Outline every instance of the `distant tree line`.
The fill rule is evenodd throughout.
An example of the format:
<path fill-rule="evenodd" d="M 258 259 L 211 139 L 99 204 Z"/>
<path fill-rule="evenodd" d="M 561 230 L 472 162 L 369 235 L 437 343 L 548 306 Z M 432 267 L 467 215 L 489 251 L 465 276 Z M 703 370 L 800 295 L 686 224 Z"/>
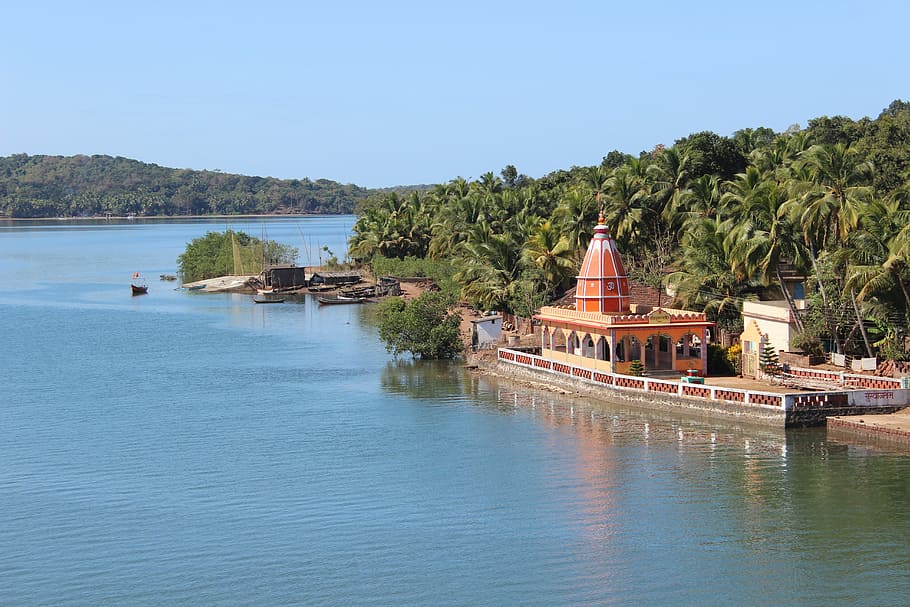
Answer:
<path fill-rule="evenodd" d="M 175 216 L 221 214 L 329 214 L 352 213 L 358 202 L 367 198 L 372 192 L 364 188 L 323 179 L 301 179 L 285 180 L 267 177 L 253 177 L 219 172 L 168 168 L 120 157 L 79 155 L 70 157 L 19 154 L 0 158 L 0 215 L 17 218 L 117 216 Z"/>

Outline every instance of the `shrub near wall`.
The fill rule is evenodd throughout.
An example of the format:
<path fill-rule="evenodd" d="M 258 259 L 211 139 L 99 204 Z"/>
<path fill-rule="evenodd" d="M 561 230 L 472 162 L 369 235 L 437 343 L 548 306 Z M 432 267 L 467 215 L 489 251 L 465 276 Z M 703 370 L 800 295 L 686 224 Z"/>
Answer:
<path fill-rule="evenodd" d="M 709 344 L 708 349 L 708 375 L 732 375 L 736 373 L 728 358 L 728 349 L 716 344 Z"/>

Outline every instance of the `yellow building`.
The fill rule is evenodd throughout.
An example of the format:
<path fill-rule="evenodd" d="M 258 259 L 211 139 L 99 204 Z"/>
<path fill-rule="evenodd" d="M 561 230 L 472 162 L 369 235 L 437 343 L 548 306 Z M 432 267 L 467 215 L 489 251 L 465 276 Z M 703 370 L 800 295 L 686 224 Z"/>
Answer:
<path fill-rule="evenodd" d="M 634 361 L 640 361 L 645 371 L 685 372 L 693 369 L 705 376 L 707 372 L 707 344 L 712 323 L 707 321 L 703 313 L 640 305 L 631 301 L 628 277 L 615 243 L 601 217 L 587 251 L 577 282 L 575 306 L 544 306 L 535 317 L 542 326 L 541 339 L 542 357 L 581 367 L 612 373 L 629 373 Z"/>

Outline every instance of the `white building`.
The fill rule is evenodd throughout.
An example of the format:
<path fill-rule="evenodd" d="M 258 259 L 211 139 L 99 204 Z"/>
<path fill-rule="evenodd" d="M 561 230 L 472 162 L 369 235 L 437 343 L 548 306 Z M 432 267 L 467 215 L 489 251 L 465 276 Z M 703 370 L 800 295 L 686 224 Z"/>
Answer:
<path fill-rule="evenodd" d="M 493 315 L 471 320 L 471 342 L 474 349 L 489 347 L 498 343 L 501 337 L 502 327 L 502 317 L 499 315 Z"/>
<path fill-rule="evenodd" d="M 741 336 L 743 376 L 760 377 L 760 356 L 766 344 L 770 344 L 775 352 L 790 352 L 793 338 L 798 332 L 793 314 L 786 300 L 775 301 L 744 301 L 742 313 L 744 330 Z M 804 307 L 806 301 L 799 299 L 794 301 L 800 310 Z"/>
<path fill-rule="evenodd" d="M 765 335 L 768 343 L 772 344 L 776 352 L 788 352 L 792 350 L 791 342 L 798 332 L 795 320 L 788 304 L 784 299 L 775 301 L 744 301 L 742 313 L 744 327 L 748 327 L 750 322 L 754 320 L 761 334 Z M 798 308 L 804 308 L 805 301 L 800 299 L 795 301 Z"/>

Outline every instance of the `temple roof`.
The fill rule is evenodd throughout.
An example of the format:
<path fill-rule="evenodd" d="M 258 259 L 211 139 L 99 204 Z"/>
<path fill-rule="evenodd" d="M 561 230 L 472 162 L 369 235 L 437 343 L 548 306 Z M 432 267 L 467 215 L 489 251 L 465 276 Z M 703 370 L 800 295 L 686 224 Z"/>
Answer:
<path fill-rule="evenodd" d="M 601 215 L 588 248 L 577 281 L 575 300 L 577 310 L 585 312 L 599 312 L 603 314 L 614 314 L 629 310 L 630 302 L 630 290 L 628 276 L 617 248 Z"/>

